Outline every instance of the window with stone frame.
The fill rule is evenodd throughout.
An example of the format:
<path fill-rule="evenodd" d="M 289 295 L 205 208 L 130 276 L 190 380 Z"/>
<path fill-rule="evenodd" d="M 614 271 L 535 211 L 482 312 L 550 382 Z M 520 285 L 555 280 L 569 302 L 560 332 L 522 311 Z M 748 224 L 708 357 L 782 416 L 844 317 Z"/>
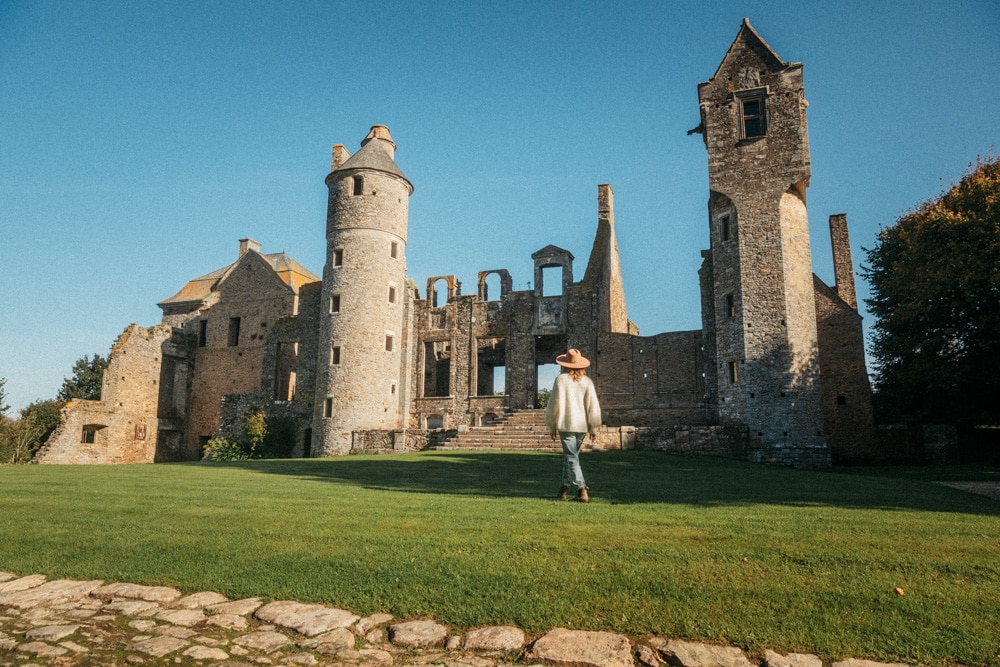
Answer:
<path fill-rule="evenodd" d="M 327 397 L 324 402 L 324 408 L 323 412 L 324 418 L 332 418 L 333 414 L 333 397 Z"/>
<path fill-rule="evenodd" d="M 735 298 L 734 294 L 727 294 L 725 297 L 725 305 L 726 317 L 731 318 L 735 317 L 736 313 Z"/>
<path fill-rule="evenodd" d="M 391 241 L 390 246 L 390 257 L 394 259 L 398 258 L 398 241 Z"/>
<path fill-rule="evenodd" d="M 737 94 L 739 117 L 740 140 L 766 136 L 765 90 L 761 89 Z"/>
<path fill-rule="evenodd" d="M 332 365 L 339 365 L 341 362 L 341 346 L 331 346 L 330 363 Z"/>
<path fill-rule="evenodd" d="M 362 195 L 364 190 L 364 182 L 362 176 L 355 176 L 353 179 L 353 195 L 356 196 Z"/>
<path fill-rule="evenodd" d="M 343 264 L 343 249 L 334 249 L 334 256 L 333 267 L 341 267 Z"/>
<path fill-rule="evenodd" d="M 228 340 L 228 345 L 231 347 L 235 347 L 239 345 L 241 322 L 241 317 L 231 317 L 229 321 Z"/>
<path fill-rule="evenodd" d="M 340 312 L 340 294 L 335 294 L 330 297 L 330 314 L 336 314 Z"/>
<path fill-rule="evenodd" d="M 208 321 L 203 319 L 199 321 L 198 346 L 201 347 L 206 347 L 207 343 L 207 333 Z"/>
<path fill-rule="evenodd" d="M 391 334 L 386 334 L 385 339 L 385 350 L 388 352 L 392 352 L 394 347 L 394 336 Z"/>
<path fill-rule="evenodd" d="M 736 361 L 728 361 L 727 364 L 727 370 L 728 380 L 729 384 L 733 385 L 738 382 L 738 367 Z"/>
<path fill-rule="evenodd" d="M 392 304 L 396 303 L 396 286 L 391 283 L 388 287 L 388 303 Z"/>
<path fill-rule="evenodd" d="M 732 233 L 731 217 L 728 215 L 724 215 L 719 222 L 719 234 L 721 241 L 730 241 Z"/>

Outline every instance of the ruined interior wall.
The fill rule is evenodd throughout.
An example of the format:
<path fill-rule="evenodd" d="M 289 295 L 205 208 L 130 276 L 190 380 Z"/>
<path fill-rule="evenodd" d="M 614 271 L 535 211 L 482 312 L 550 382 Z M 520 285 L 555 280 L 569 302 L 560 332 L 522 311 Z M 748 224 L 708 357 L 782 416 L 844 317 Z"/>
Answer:
<path fill-rule="evenodd" d="M 151 463 L 156 460 L 159 423 L 161 384 L 161 362 L 165 352 L 175 360 L 186 361 L 184 340 L 173 340 L 171 327 L 157 326 L 146 328 L 131 324 L 121 335 L 111 349 L 102 389 L 102 399 L 98 401 L 74 400 L 67 404 L 62 411 L 60 425 L 35 457 L 37 463 L 77 464 Z M 85 426 L 94 429 L 93 443 L 83 442 Z M 177 364 L 172 364 L 171 381 L 177 374 Z"/>
<path fill-rule="evenodd" d="M 861 316 L 822 281 L 814 277 L 815 299 L 819 347 L 819 359 L 822 381 L 822 396 L 826 438 L 834 463 L 857 463 L 876 460 L 872 406 L 872 392 L 864 356 L 864 343 Z"/>

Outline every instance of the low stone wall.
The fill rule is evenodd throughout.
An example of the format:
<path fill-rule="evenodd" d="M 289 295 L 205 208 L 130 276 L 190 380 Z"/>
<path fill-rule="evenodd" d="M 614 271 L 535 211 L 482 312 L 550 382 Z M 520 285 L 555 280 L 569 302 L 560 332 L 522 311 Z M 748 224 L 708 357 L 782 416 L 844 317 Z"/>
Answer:
<path fill-rule="evenodd" d="M 353 431 L 352 436 L 352 446 L 349 454 L 385 454 L 420 451 L 432 448 L 457 436 L 458 431 L 453 429 L 443 430 L 399 429 L 401 430 L 369 430 Z"/>

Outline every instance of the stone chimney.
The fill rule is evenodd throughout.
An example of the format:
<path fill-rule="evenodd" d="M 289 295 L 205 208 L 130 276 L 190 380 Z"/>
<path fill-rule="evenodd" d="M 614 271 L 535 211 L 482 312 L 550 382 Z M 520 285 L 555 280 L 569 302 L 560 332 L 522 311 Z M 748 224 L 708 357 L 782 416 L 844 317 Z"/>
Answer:
<path fill-rule="evenodd" d="M 608 220 L 613 226 L 614 222 L 614 194 L 610 184 L 599 184 L 598 203 L 598 220 Z"/>
<path fill-rule="evenodd" d="M 239 257 L 241 257 L 249 251 L 251 251 L 259 253 L 261 248 L 260 243 L 250 238 L 245 238 L 239 240 Z"/>
<path fill-rule="evenodd" d="M 835 290 L 842 300 L 855 310 L 858 308 L 854 273 L 846 213 L 829 216 L 829 223 L 833 256 L 835 280 Z"/>
<path fill-rule="evenodd" d="M 332 158 L 331 171 L 334 171 L 342 165 L 352 156 L 343 144 L 337 144 L 332 147 L 333 154 Z"/>

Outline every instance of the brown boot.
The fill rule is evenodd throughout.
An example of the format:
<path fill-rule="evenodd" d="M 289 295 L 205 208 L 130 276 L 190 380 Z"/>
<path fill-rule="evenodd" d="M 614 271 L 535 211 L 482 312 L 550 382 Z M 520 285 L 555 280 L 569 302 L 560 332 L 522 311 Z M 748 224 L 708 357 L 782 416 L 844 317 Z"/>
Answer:
<path fill-rule="evenodd" d="M 568 491 L 567 487 L 563 486 L 561 486 L 557 495 L 557 500 L 566 500 L 568 496 Z"/>
<path fill-rule="evenodd" d="M 578 491 L 577 501 L 584 503 L 589 503 L 589 498 L 588 491 L 587 487 L 581 487 Z"/>

